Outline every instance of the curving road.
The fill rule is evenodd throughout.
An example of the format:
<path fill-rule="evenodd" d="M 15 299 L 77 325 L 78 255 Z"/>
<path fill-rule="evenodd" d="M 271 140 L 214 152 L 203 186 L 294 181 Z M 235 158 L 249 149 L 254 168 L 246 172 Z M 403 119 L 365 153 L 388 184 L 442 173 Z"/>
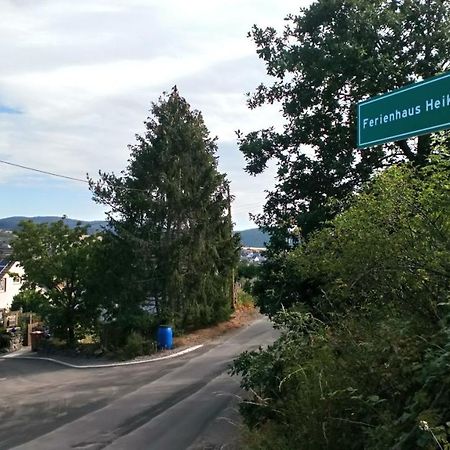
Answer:
<path fill-rule="evenodd" d="M 238 417 L 235 409 L 236 399 L 240 392 L 238 380 L 227 375 L 227 368 L 232 359 L 242 351 L 271 343 L 277 335 L 266 319 L 259 319 L 249 326 L 197 351 L 172 359 L 134 366 L 80 370 L 63 367 L 47 361 L 11 359 L 0 359 L 0 449 L 47 450 L 81 449 L 92 450 L 103 449 L 164 450 L 237 448 L 238 430 L 233 422 Z"/>

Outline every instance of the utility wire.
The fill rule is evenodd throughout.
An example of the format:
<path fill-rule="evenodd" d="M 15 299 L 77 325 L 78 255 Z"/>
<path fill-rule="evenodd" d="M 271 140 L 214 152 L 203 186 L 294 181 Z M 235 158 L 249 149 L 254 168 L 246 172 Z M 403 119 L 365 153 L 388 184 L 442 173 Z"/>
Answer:
<path fill-rule="evenodd" d="M 32 171 L 39 173 L 53 176 L 74 181 L 82 182 L 88 184 L 89 184 L 89 181 L 82 179 L 65 175 L 60 174 L 48 171 L 35 168 L 14 163 L 3 160 L 0 160 L 0 163 Z M 130 191 L 147 192 L 147 190 L 125 187 L 117 187 L 120 189 Z"/>
<path fill-rule="evenodd" d="M 0 163 L 32 171 L 44 174 L 62 178 L 85 183 L 89 183 L 87 182 L 89 181 L 78 178 L 68 176 L 51 172 L 34 168 L 2 160 L 0 160 Z"/>
<path fill-rule="evenodd" d="M 56 173 L 27 166 L 22 165 L 3 160 L 0 160 L 0 163 L 15 167 L 16 167 L 35 172 L 52 176 L 70 180 L 84 183 L 89 184 L 87 180 Z M 260 207 L 259 203 L 251 203 L 247 204 L 235 206 L 235 212 L 243 207 L 242 211 L 249 207 Z M 118 186 L 119 189 L 127 191 L 144 192 L 148 191 L 144 189 L 132 188 L 123 186 L 120 187 Z"/>

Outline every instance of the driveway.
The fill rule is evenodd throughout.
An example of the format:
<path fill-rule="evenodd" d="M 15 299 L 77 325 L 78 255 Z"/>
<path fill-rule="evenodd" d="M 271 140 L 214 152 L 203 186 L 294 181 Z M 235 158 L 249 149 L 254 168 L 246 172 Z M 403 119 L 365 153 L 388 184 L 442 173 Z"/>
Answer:
<path fill-rule="evenodd" d="M 236 448 L 237 428 L 231 423 L 237 416 L 235 409 L 237 396 L 240 392 L 238 380 L 227 375 L 227 368 L 232 359 L 242 351 L 271 343 L 277 335 L 266 319 L 258 319 L 249 326 L 222 339 L 195 351 L 176 358 L 141 365 L 78 370 L 56 365 L 48 361 L 9 359 L 0 359 L 0 449 L 93 449 L 154 449 L 158 450 Z"/>

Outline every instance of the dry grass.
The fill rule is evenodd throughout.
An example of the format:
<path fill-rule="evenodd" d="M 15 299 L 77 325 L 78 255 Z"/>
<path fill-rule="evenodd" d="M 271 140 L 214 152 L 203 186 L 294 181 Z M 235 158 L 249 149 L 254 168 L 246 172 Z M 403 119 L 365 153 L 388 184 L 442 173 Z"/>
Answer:
<path fill-rule="evenodd" d="M 249 324 L 259 317 L 259 311 L 253 307 L 241 307 L 235 311 L 229 321 L 223 322 L 211 327 L 200 329 L 188 334 L 174 338 L 174 346 L 179 347 L 190 346 L 204 343 L 219 337 L 232 330 L 240 328 Z"/>

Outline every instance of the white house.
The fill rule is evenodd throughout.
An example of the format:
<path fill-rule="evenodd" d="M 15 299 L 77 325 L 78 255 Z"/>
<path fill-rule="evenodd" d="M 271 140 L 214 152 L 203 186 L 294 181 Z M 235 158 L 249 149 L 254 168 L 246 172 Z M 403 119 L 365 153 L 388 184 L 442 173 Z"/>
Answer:
<path fill-rule="evenodd" d="M 17 261 L 0 260 L 0 309 L 9 309 L 13 300 L 14 296 L 18 294 L 23 283 L 24 270 Z"/>

